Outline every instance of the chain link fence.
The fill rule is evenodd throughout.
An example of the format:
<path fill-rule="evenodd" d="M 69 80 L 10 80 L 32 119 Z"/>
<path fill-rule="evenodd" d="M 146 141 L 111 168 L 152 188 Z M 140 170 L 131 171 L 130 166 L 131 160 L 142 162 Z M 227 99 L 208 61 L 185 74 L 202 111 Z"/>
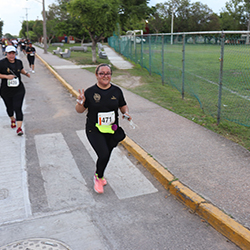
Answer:
<path fill-rule="evenodd" d="M 248 32 L 240 31 L 224 31 L 220 32 L 195 32 L 164 34 L 155 34 L 136 36 L 113 36 L 108 39 L 108 44 L 118 52 L 142 67 L 147 69 L 150 74 L 155 73 L 161 76 L 162 80 L 162 84 L 168 84 L 173 86 L 179 90 L 183 99 L 187 93 L 195 97 L 204 111 L 217 119 L 218 125 L 221 119 L 225 119 L 245 126 L 250 127 L 250 80 L 249 76 L 250 58 L 250 49 Z"/>

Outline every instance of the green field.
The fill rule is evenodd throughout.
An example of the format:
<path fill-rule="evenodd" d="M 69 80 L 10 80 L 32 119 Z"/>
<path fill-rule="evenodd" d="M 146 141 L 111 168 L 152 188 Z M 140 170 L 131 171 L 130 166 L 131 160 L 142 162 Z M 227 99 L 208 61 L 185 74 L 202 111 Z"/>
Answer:
<path fill-rule="evenodd" d="M 250 127 L 250 80 L 249 75 L 250 55 L 250 47 L 246 45 L 225 45 L 224 50 L 224 56 L 222 76 L 221 116 L 221 118 L 236 122 L 245 126 Z M 218 100 L 219 90 L 221 45 L 210 45 L 198 44 L 200 45 L 186 44 L 185 49 L 184 91 L 198 99 L 202 109 L 214 117 L 217 117 L 218 109 Z M 128 50 L 130 53 L 129 58 L 140 65 L 153 73 L 161 75 L 165 84 L 169 84 L 175 87 L 181 92 L 182 88 L 183 48 L 182 44 L 174 45 L 164 44 L 164 59 L 162 56 L 162 44 L 151 44 L 151 49 L 147 43 L 142 46 L 137 44 L 135 50 L 133 44 Z M 164 72 L 162 69 L 162 60 L 164 60 Z"/>

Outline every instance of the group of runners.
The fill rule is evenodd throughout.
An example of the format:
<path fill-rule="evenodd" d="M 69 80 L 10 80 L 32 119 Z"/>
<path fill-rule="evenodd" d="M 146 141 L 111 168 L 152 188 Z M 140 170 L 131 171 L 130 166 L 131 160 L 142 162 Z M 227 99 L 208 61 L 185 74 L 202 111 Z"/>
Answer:
<path fill-rule="evenodd" d="M 112 69 L 109 64 L 101 64 L 96 67 L 95 75 L 97 82 L 85 90 L 79 90 L 79 94 L 75 108 L 77 113 L 83 113 L 87 110 L 86 134 L 89 141 L 96 153 L 98 158 L 96 162 L 96 170 L 94 174 L 94 190 L 100 194 L 104 192 L 104 188 L 107 184 L 107 180 L 103 177 L 112 152 L 119 142 L 124 139 L 126 135 L 124 131 L 119 125 L 119 110 L 123 117 L 131 121 L 132 118 L 129 114 L 129 110 L 121 89 L 117 86 L 111 83 Z M 10 126 L 12 129 L 16 128 L 16 134 L 21 137 L 24 133 L 22 129 L 23 119 L 23 114 L 22 107 L 25 94 L 25 88 L 20 75 L 30 77 L 30 73 L 24 69 L 22 61 L 16 58 L 16 47 L 12 44 L 8 44 L 5 49 L 6 57 L 0 61 L 0 76 L 1 82 L 0 91 L 0 95 L 6 107 L 6 112 L 10 119 Z M 21 40 L 20 45 L 20 50 L 28 56 L 36 51 L 32 49 L 32 45 L 30 42 L 24 51 L 24 46 Z"/>
<path fill-rule="evenodd" d="M 10 39 L 2 38 L 1 40 L 0 38 L 0 43 L 2 51 L 2 55 L 6 56 L 7 55 L 6 48 L 11 45 L 15 47 L 16 49 L 16 55 L 18 55 L 18 49 L 19 47 L 21 53 L 22 51 L 24 55 L 27 55 L 28 63 L 29 61 L 30 71 L 33 73 L 35 73 L 34 68 L 35 55 L 36 51 L 34 47 L 32 46 L 32 42 L 28 39 Z"/>

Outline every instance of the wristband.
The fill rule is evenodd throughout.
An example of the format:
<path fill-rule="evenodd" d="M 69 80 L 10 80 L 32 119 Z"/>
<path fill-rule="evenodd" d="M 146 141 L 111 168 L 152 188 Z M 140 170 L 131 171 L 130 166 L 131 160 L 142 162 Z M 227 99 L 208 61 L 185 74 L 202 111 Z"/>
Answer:
<path fill-rule="evenodd" d="M 77 103 L 78 103 L 82 105 L 83 104 L 83 100 L 76 99 Z"/>
<path fill-rule="evenodd" d="M 126 114 L 128 113 L 125 113 L 123 114 L 124 118 L 129 119 L 131 117 Z"/>

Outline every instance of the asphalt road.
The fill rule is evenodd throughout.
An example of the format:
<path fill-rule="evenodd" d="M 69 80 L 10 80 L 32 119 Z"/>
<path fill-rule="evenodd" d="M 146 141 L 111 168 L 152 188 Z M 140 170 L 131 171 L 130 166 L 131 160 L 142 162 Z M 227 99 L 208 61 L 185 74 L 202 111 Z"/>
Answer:
<path fill-rule="evenodd" d="M 75 100 L 53 75 L 44 66 L 40 61 L 36 59 L 35 66 L 36 74 L 31 74 L 31 78 L 22 77 L 26 89 L 24 127 L 25 146 L 21 154 L 25 154 L 25 168 L 27 175 L 27 181 L 24 185 L 28 194 L 27 204 L 29 213 L 20 213 L 20 203 L 0 219 L 0 249 L 11 242 L 34 238 L 54 239 L 64 243 L 73 250 L 98 249 L 163 249 L 174 250 L 179 249 L 202 250 L 206 249 L 229 250 L 239 248 L 229 241 L 200 218 L 191 212 L 171 195 L 131 156 L 120 145 L 116 150 L 106 173 L 108 183 L 102 195 L 95 193 L 93 189 L 93 174 L 95 170 L 94 155 L 87 143 L 84 136 L 85 114 L 76 114 L 75 109 Z M 0 200 L 0 208 L 8 207 L 9 198 Z M 20 55 L 26 69 L 28 69 L 26 57 Z"/>

